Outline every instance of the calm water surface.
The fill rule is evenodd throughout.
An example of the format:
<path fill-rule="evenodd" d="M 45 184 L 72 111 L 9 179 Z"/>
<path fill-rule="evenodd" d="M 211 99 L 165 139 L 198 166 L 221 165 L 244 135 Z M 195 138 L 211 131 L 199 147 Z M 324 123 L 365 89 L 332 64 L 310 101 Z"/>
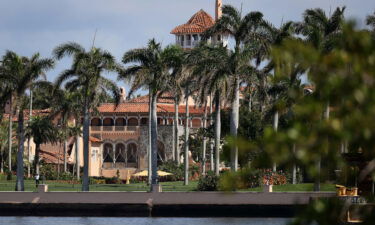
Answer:
<path fill-rule="evenodd" d="M 0 217 L 0 224 L 3 225 L 9 224 L 16 225 L 285 225 L 290 220 L 281 218 L 111 218 L 79 217 L 71 217 L 67 218 L 63 217 Z"/>

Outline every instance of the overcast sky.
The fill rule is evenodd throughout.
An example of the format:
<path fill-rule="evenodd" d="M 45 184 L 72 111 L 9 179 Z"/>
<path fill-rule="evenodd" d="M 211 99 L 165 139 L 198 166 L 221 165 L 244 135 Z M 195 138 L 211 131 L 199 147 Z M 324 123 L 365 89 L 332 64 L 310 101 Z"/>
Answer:
<path fill-rule="evenodd" d="M 21 55 L 29 56 L 36 52 L 40 52 L 45 57 L 50 57 L 52 49 L 62 43 L 69 41 L 76 41 L 88 49 L 91 45 L 96 28 L 98 30 L 95 45 L 111 52 L 119 61 L 126 50 L 145 46 L 149 38 L 155 38 L 165 46 L 174 42 L 174 36 L 169 33 L 175 26 L 185 23 L 193 14 L 202 9 L 214 16 L 214 10 L 215 0 L 75 0 L 0 0 L 0 56 L 8 49 L 14 51 Z M 327 13 L 339 6 L 347 6 L 346 17 L 358 20 L 360 26 L 364 26 L 364 20 L 367 15 L 373 13 L 375 9 L 375 0 L 223 0 L 223 4 L 231 4 L 239 8 L 242 7 L 244 13 L 251 11 L 261 11 L 270 22 L 277 26 L 283 21 L 291 20 L 296 21 L 301 20 L 303 11 L 308 8 L 323 8 Z M 57 64 L 56 68 L 48 73 L 48 80 L 53 81 L 59 72 L 69 67 L 69 60 L 63 60 Z"/>

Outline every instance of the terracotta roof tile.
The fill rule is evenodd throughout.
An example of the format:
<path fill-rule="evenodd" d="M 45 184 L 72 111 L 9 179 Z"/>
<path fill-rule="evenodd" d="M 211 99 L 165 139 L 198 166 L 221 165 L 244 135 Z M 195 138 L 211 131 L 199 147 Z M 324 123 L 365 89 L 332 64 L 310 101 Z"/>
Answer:
<path fill-rule="evenodd" d="M 212 26 L 213 26 L 215 22 L 213 18 L 207 13 L 203 10 L 200 10 L 200 11 L 193 15 L 187 23 L 182 25 L 178 26 L 171 31 L 171 34 L 179 34 L 198 33 L 202 33 Z"/>
<path fill-rule="evenodd" d="M 100 113 L 148 113 L 149 111 L 149 107 L 148 103 L 123 103 L 119 104 L 116 108 L 114 104 L 108 103 L 110 104 L 103 104 L 97 108 Z M 173 113 L 175 112 L 174 107 L 174 105 L 170 104 L 158 104 L 157 107 L 157 112 L 160 113 Z M 189 108 L 189 112 L 193 114 L 203 114 L 204 112 L 204 108 L 200 107 L 190 106 Z M 185 106 L 181 105 L 179 107 L 179 113 L 186 113 Z"/>

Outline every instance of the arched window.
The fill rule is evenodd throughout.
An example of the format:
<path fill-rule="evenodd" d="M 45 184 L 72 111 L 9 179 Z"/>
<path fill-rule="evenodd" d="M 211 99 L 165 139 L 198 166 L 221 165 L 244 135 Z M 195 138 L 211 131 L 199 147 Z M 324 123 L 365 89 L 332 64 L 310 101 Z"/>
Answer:
<path fill-rule="evenodd" d="M 116 143 L 115 156 L 115 167 L 118 168 L 124 168 L 126 167 L 125 162 L 126 162 L 126 158 L 125 145 L 121 143 L 117 144 Z"/>
<path fill-rule="evenodd" d="M 128 126 L 138 126 L 138 119 L 134 118 L 130 118 L 129 120 L 128 118 Z"/>
<path fill-rule="evenodd" d="M 105 118 L 103 121 L 103 126 L 113 126 L 114 124 L 113 119 L 111 118 Z"/>
<path fill-rule="evenodd" d="M 112 144 L 108 143 L 105 143 L 103 149 L 103 168 L 112 168 L 113 166 L 113 148 Z"/>
<path fill-rule="evenodd" d="M 91 126 L 101 126 L 101 120 L 98 118 L 93 118 L 91 121 Z"/>
<path fill-rule="evenodd" d="M 115 126 L 125 126 L 126 124 L 126 120 L 123 118 L 117 118 L 115 122 Z"/>
<path fill-rule="evenodd" d="M 137 167 L 137 145 L 134 143 L 129 143 L 127 146 L 126 157 L 127 155 L 127 166 L 130 167 Z"/>

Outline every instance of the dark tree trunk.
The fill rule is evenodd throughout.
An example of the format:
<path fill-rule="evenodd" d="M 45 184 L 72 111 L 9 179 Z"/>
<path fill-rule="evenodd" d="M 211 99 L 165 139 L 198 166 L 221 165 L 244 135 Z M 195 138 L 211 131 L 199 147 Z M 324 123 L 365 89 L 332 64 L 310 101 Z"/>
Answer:
<path fill-rule="evenodd" d="M 39 157 L 40 153 L 40 145 L 39 143 L 35 143 L 36 145 L 35 151 L 34 162 L 34 170 L 36 174 L 40 174 L 40 155 Z"/>
<path fill-rule="evenodd" d="M 83 174 L 82 191 L 86 191 L 85 192 L 89 191 L 89 173 L 88 175 L 89 169 L 89 134 L 90 136 L 89 129 L 89 111 L 87 99 L 85 101 L 84 112 L 83 131 L 83 153 L 84 163 Z"/>
<path fill-rule="evenodd" d="M 24 165 L 23 161 L 24 149 L 24 144 L 25 140 L 24 133 L 24 120 L 23 111 L 20 109 L 17 110 L 18 116 L 18 138 L 19 142 L 18 143 L 17 162 L 17 174 L 16 187 L 16 191 L 24 191 Z"/>
<path fill-rule="evenodd" d="M 152 107 L 151 109 L 152 101 L 152 96 L 151 87 L 149 90 L 149 111 L 148 128 L 148 155 L 148 184 L 151 185 L 152 183 L 152 138 L 151 140 L 152 133 L 151 129 L 152 121 L 151 123 L 152 111 Z"/>
<path fill-rule="evenodd" d="M 152 183 L 151 188 L 152 190 L 152 185 L 154 185 L 158 184 L 157 163 L 158 148 L 157 143 L 157 95 L 153 93 L 152 94 L 152 100 L 151 109 L 152 113 L 151 118 L 151 141 L 152 165 Z"/>
<path fill-rule="evenodd" d="M 12 171 L 12 139 L 13 133 L 12 129 L 13 123 L 12 119 L 13 113 L 13 103 L 12 96 L 10 97 L 9 108 L 9 113 L 8 136 L 8 170 L 11 171 Z"/>
<path fill-rule="evenodd" d="M 76 137 L 76 144 L 75 148 L 76 154 L 76 174 L 77 180 L 80 180 L 80 159 L 79 144 L 79 140 L 80 136 L 78 134 Z"/>

